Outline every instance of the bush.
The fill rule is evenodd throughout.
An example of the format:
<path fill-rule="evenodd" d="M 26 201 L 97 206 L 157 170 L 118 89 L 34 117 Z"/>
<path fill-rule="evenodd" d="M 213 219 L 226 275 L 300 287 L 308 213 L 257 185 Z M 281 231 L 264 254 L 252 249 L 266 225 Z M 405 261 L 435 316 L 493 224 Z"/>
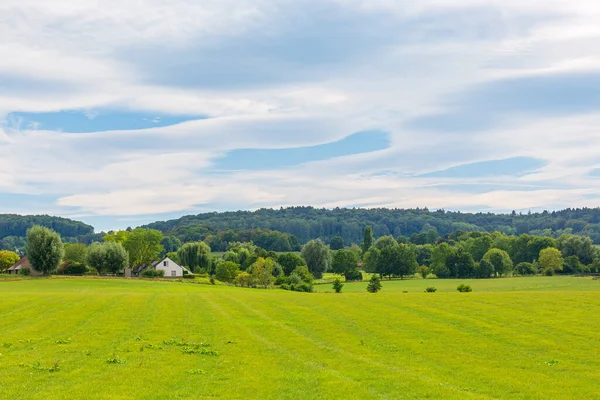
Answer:
<path fill-rule="evenodd" d="M 333 285 L 333 289 L 334 289 L 336 293 L 341 293 L 344 283 L 338 278 L 334 280 Z"/>
<path fill-rule="evenodd" d="M 184 274 L 183 277 L 183 279 L 195 279 L 195 275 L 193 274 Z"/>
<path fill-rule="evenodd" d="M 284 290 L 291 290 L 290 285 L 285 283 L 281 285 L 280 288 Z"/>
<path fill-rule="evenodd" d="M 417 273 L 425 280 L 430 273 L 431 272 L 429 268 L 425 266 L 421 266 L 417 268 Z"/>
<path fill-rule="evenodd" d="M 288 278 L 282 275 L 281 275 L 277 277 L 274 282 L 275 285 L 280 286 L 288 283 Z"/>
<path fill-rule="evenodd" d="M 237 275 L 233 283 L 237 286 L 246 287 L 250 287 L 255 286 L 255 281 L 254 277 L 250 274 L 244 271 Z"/>
<path fill-rule="evenodd" d="M 86 273 L 87 272 L 87 268 L 85 264 L 84 263 L 74 262 L 66 262 L 60 266 L 57 272 L 58 274 L 69 275 L 82 275 Z"/>
<path fill-rule="evenodd" d="M 351 269 L 344 274 L 347 282 L 356 281 L 362 281 L 363 279 L 362 273 L 360 270 L 356 269 Z"/>
<path fill-rule="evenodd" d="M 223 282 L 232 283 L 240 272 L 239 268 L 239 264 L 229 261 L 223 261 L 218 263 L 215 270 L 215 276 L 218 280 Z"/>
<path fill-rule="evenodd" d="M 434 287 L 427 287 L 425 291 L 425 292 L 429 293 L 433 293 L 437 291 L 438 290 Z"/>
<path fill-rule="evenodd" d="M 545 276 L 553 276 L 554 274 L 554 270 L 551 268 L 546 268 L 543 272 Z"/>
<path fill-rule="evenodd" d="M 309 271 L 308 267 L 304 266 L 298 266 L 293 272 L 290 276 L 290 279 L 293 274 L 297 275 L 303 282 L 309 283 L 309 284 L 313 282 L 314 278 L 314 277 Z"/>
<path fill-rule="evenodd" d="M 27 267 L 24 267 L 19 270 L 19 274 L 26 276 L 32 275 L 31 274 L 31 269 Z"/>
<path fill-rule="evenodd" d="M 313 288 L 311 284 L 305 282 L 301 282 L 301 283 L 290 288 L 294 291 L 301 292 L 312 292 L 313 290 Z"/>
<path fill-rule="evenodd" d="M 96 268 L 92 267 L 88 267 L 87 271 L 84 274 L 84 275 L 89 276 L 98 276 L 99 274 L 98 270 Z"/>
<path fill-rule="evenodd" d="M 472 289 L 470 285 L 461 284 L 457 286 L 457 290 L 460 292 L 472 292 Z"/>
<path fill-rule="evenodd" d="M 373 274 L 371 278 L 368 285 L 367 286 L 367 291 L 371 293 L 376 293 L 382 289 L 382 287 L 379 276 L 377 274 Z"/>
<path fill-rule="evenodd" d="M 164 277 L 164 270 L 146 269 L 148 270 L 146 270 L 142 272 L 142 276 L 146 278 L 153 278 Z"/>
<path fill-rule="evenodd" d="M 536 269 L 534 265 L 530 263 L 525 262 L 521 262 L 515 268 L 517 272 L 521 275 L 533 275 L 536 273 Z"/>

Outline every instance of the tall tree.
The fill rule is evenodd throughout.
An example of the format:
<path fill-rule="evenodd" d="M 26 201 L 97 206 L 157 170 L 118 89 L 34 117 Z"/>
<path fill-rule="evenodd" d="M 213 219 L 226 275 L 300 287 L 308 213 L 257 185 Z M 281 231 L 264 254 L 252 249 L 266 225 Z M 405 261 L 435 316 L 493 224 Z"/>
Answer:
<path fill-rule="evenodd" d="M 331 250 L 338 250 L 343 249 L 345 245 L 344 243 L 344 239 L 340 236 L 334 236 L 330 241 L 330 246 Z"/>
<path fill-rule="evenodd" d="M 4 271 L 19 261 L 20 258 L 19 255 L 14 252 L 10 251 L 3 250 L 1 251 L 0 252 L 0 272 Z"/>
<path fill-rule="evenodd" d="M 59 234 L 48 228 L 37 225 L 30 228 L 27 232 L 27 240 L 26 251 L 30 262 L 33 268 L 45 274 L 49 274 L 56 271 L 64 255 L 64 248 Z"/>
<path fill-rule="evenodd" d="M 288 277 L 298 266 L 306 266 L 306 263 L 302 257 L 295 253 L 285 253 L 278 256 L 278 263 L 282 266 L 284 274 Z"/>
<path fill-rule="evenodd" d="M 188 267 L 192 272 L 196 272 L 200 268 L 204 269 L 206 272 L 210 273 L 211 265 L 211 257 L 210 255 L 211 249 L 205 242 L 193 242 L 187 243 L 180 247 L 177 253 L 180 261 L 182 265 Z"/>
<path fill-rule="evenodd" d="M 64 261 L 69 262 L 81 263 L 85 263 L 86 256 L 87 252 L 87 245 L 79 243 L 75 244 L 66 243 L 64 246 L 65 250 L 63 258 Z"/>
<path fill-rule="evenodd" d="M 464 278 L 473 277 L 475 273 L 475 263 L 470 253 L 465 250 L 461 247 L 457 247 L 456 251 L 450 254 L 446 262 L 451 277 Z"/>
<path fill-rule="evenodd" d="M 357 255 L 353 251 L 347 250 L 342 249 L 334 252 L 332 259 L 332 272 L 336 274 L 345 275 L 348 271 L 355 270 L 359 261 Z"/>
<path fill-rule="evenodd" d="M 362 247 L 363 253 L 366 253 L 373 245 L 373 229 L 371 225 L 368 225 L 364 230 L 363 240 Z"/>
<path fill-rule="evenodd" d="M 447 278 L 451 276 L 451 272 L 447 265 L 449 258 L 455 253 L 455 249 L 447 243 L 444 242 L 433 248 L 431 259 L 431 268 L 434 274 L 440 278 Z"/>
<path fill-rule="evenodd" d="M 558 271 L 562 271 L 563 267 L 564 260 L 561 253 L 558 249 L 554 248 L 547 248 L 540 251 L 539 258 L 539 265 L 543 272 L 550 274 Z"/>
<path fill-rule="evenodd" d="M 494 248 L 492 248 L 484 255 L 483 259 L 487 261 L 492 264 L 494 271 L 498 276 L 502 276 L 507 274 L 511 272 L 513 268 L 513 263 L 509 255 L 506 251 Z"/>
<path fill-rule="evenodd" d="M 121 243 L 114 241 L 109 241 L 102 243 L 94 243 L 88 248 L 86 261 L 89 266 L 94 268 L 99 272 L 103 272 L 118 273 L 125 269 L 129 264 L 129 255 Z"/>
<path fill-rule="evenodd" d="M 123 245 L 129 255 L 129 261 L 131 266 L 137 266 L 145 264 L 150 265 L 153 261 L 157 260 L 163 249 L 161 242 L 163 236 L 160 231 L 152 229 L 136 228 L 127 234 Z"/>
<path fill-rule="evenodd" d="M 301 254 L 307 265 L 309 270 L 316 278 L 320 279 L 323 273 L 329 268 L 331 261 L 331 256 L 329 247 L 324 244 L 319 238 L 308 242 L 302 249 Z"/>

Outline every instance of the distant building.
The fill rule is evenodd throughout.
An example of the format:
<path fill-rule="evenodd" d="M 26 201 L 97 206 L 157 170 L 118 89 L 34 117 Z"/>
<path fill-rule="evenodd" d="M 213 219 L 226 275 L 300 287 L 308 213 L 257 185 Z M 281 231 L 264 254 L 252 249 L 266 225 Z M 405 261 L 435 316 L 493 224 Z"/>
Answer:
<path fill-rule="evenodd" d="M 164 277 L 174 278 L 181 277 L 186 273 L 191 273 L 188 269 L 179 265 L 172 260 L 168 256 L 158 261 L 153 262 L 150 267 L 146 264 L 133 268 L 127 268 L 125 271 L 125 276 L 129 277 L 134 276 L 140 276 L 143 272 L 149 268 L 160 270 L 164 270 Z"/>
<path fill-rule="evenodd" d="M 24 256 L 16 263 L 12 266 L 8 268 L 6 272 L 9 274 L 15 274 L 13 275 L 19 274 L 22 268 L 29 268 L 31 272 L 30 271 L 30 275 L 36 276 L 43 275 L 43 272 L 38 271 L 32 267 L 32 266 L 29 261 L 27 256 Z"/>

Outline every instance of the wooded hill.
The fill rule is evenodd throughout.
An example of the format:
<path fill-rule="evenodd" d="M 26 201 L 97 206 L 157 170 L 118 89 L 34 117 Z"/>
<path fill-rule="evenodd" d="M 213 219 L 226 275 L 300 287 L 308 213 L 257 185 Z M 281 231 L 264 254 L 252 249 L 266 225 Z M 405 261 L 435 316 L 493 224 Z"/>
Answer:
<path fill-rule="evenodd" d="M 320 238 L 327 242 L 334 236 L 341 236 L 346 244 L 362 243 L 364 227 L 372 224 L 375 237 L 387 235 L 408 237 L 435 229 L 439 235 L 444 235 L 457 231 L 471 232 L 476 231 L 498 231 L 510 235 L 519 235 L 524 233 L 557 237 L 566 233 L 588 236 L 596 243 L 600 243 L 600 208 L 568 209 L 560 211 L 521 214 L 515 212 L 508 214 L 451 212 L 442 210 L 430 211 L 426 208 L 420 209 L 367 209 L 353 208 L 319 209 L 311 207 L 292 207 L 277 209 L 262 209 L 255 211 L 244 211 L 191 215 L 172 220 L 157 222 L 143 226 L 160 230 L 166 235 L 177 236 L 181 241 L 203 240 L 207 237 L 225 234 L 231 235 L 235 232 L 265 229 L 287 233 L 295 236 L 302 244 L 312 239 Z"/>

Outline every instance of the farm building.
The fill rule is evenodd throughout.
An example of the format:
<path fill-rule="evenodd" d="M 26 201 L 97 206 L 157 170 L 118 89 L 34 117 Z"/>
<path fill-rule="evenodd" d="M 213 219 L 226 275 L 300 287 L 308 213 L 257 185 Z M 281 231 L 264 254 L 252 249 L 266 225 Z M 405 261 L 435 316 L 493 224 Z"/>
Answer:
<path fill-rule="evenodd" d="M 38 276 L 39 275 L 43 275 L 43 273 L 33 268 L 29 261 L 27 256 L 25 256 L 22 258 L 16 263 L 12 266 L 8 268 L 6 272 L 9 274 L 19 274 L 22 268 L 29 268 L 31 272 L 30 275 Z"/>
<path fill-rule="evenodd" d="M 186 273 L 191 273 L 188 269 L 179 265 L 172 260 L 168 257 L 166 257 L 161 260 L 153 262 L 150 267 L 144 264 L 138 267 L 132 269 L 128 267 L 125 271 L 125 276 L 131 277 L 132 276 L 140 276 L 146 269 L 150 268 L 158 270 L 164 270 L 164 277 L 181 277 Z"/>

